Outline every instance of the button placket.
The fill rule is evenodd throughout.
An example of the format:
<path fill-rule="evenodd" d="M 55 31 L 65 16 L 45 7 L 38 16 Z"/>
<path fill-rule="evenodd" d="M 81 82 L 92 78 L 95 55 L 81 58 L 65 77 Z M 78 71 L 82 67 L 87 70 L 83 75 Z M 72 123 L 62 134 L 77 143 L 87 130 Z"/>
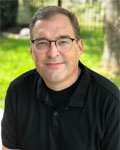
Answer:
<path fill-rule="evenodd" d="M 58 112 L 56 111 L 52 114 L 55 116 L 59 115 L 58 114 Z"/>
<path fill-rule="evenodd" d="M 52 123 L 52 127 L 54 128 L 58 128 L 59 127 L 58 120 L 58 112 L 56 111 L 53 112 Z"/>

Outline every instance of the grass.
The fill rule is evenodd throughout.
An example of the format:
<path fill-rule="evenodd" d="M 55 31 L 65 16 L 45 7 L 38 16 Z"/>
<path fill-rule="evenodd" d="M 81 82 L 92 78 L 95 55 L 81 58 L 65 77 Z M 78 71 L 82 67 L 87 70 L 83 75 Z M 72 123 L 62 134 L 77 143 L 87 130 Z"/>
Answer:
<path fill-rule="evenodd" d="M 104 42 L 104 37 L 103 32 L 100 31 L 102 30 L 96 30 L 96 32 L 87 31 L 87 32 L 83 30 L 81 33 L 81 36 L 83 40 L 84 47 L 83 58 L 82 56 L 81 61 L 89 67 L 95 70 L 96 70 L 96 69 L 100 71 L 99 67 L 102 55 Z"/>
<path fill-rule="evenodd" d="M 30 53 L 30 44 L 29 39 L 25 40 L 16 39 L 14 38 L 10 38 L 3 36 L 1 36 L 0 39 L 0 107 L 3 108 L 4 108 L 4 102 L 6 91 L 8 87 L 10 82 L 15 78 L 24 72 L 25 72 L 33 68 L 34 68 L 34 66 Z M 89 32 L 82 31 L 81 34 L 82 39 L 83 37 L 84 45 L 84 52 L 82 58 L 81 56 L 81 61 L 90 68 L 103 75 L 107 77 L 111 80 L 120 88 L 119 76 L 114 76 L 116 75 L 111 74 L 102 68 L 101 68 L 100 64 L 100 60 L 101 60 L 104 42 L 104 38 L 103 33 L 98 31 L 94 32 L 89 31 Z"/>
<path fill-rule="evenodd" d="M 30 51 L 29 40 L 25 40 L 9 39 L 5 37 L 1 37 L 0 40 L 0 74 L 0 107 L 2 108 L 4 107 L 3 103 L 5 96 L 6 91 L 11 80 L 12 80 L 19 75 L 24 72 L 28 70 L 33 68 L 34 66 L 31 58 Z"/>

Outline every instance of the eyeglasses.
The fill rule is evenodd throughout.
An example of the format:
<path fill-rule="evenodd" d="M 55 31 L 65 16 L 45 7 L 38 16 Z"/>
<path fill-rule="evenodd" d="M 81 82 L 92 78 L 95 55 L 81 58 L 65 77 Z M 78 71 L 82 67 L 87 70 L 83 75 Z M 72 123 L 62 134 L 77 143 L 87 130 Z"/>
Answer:
<path fill-rule="evenodd" d="M 74 38 L 70 38 L 66 37 L 68 38 L 61 38 L 56 40 L 52 40 L 40 39 L 31 40 L 32 43 L 34 48 L 37 53 L 45 53 L 49 51 L 47 50 L 49 50 L 51 46 L 51 42 L 54 42 L 56 46 L 58 51 L 63 52 L 69 51 L 71 49 L 73 41 L 76 40 Z"/>

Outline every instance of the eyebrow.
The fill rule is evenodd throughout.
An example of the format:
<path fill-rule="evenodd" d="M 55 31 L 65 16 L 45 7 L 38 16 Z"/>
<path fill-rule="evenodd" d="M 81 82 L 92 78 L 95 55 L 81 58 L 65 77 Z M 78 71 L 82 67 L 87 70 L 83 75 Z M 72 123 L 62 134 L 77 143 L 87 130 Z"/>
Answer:
<path fill-rule="evenodd" d="M 57 39 L 62 38 L 71 38 L 71 36 L 67 35 L 61 35 L 60 37 L 59 35 Z"/>
<path fill-rule="evenodd" d="M 46 38 L 42 37 L 38 38 L 37 38 L 31 41 L 42 40 L 48 40 Z"/>
<path fill-rule="evenodd" d="M 56 39 L 56 40 L 62 38 L 71 38 L 71 36 L 67 35 L 60 35 L 62 36 L 58 36 Z M 38 38 L 35 39 L 30 41 L 42 40 L 48 40 L 49 42 L 49 39 L 42 37 Z"/>

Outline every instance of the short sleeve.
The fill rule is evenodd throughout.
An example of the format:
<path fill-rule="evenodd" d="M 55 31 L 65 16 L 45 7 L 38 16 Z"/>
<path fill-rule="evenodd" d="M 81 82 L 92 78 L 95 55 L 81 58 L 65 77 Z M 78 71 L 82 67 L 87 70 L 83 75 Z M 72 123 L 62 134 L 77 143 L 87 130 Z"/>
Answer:
<path fill-rule="evenodd" d="M 15 149 L 18 148 L 17 143 L 17 125 L 16 127 L 17 121 L 16 117 L 17 115 L 17 96 L 16 91 L 14 87 L 15 86 L 10 85 L 7 91 L 5 102 L 5 108 L 2 121 L 1 126 L 2 124 L 1 138 L 2 136 L 2 144 L 6 147 L 11 149 Z"/>

